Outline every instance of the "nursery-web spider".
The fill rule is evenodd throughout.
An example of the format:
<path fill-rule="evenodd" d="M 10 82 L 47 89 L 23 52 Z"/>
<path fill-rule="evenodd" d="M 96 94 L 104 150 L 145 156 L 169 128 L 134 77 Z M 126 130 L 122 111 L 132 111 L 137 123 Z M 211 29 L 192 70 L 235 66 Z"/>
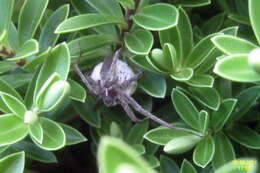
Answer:
<path fill-rule="evenodd" d="M 132 121 L 137 122 L 143 121 L 141 119 L 137 118 L 131 108 L 131 107 L 135 110 L 143 115 L 164 126 L 172 129 L 186 132 L 198 135 L 197 133 L 191 130 L 175 127 L 168 123 L 162 120 L 140 106 L 131 96 L 136 89 L 137 84 L 137 80 L 141 78 L 143 73 L 141 71 L 137 74 L 134 73 L 127 63 L 119 59 L 119 57 L 121 54 L 122 48 L 115 51 L 114 55 L 106 57 L 104 61 L 95 66 L 90 76 L 84 75 L 78 66 L 78 64 L 74 64 L 75 71 L 79 76 L 88 89 L 90 93 L 96 96 L 100 99 L 102 99 L 104 104 L 108 107 L 114 106 L 120 104 L 123 108 Z"/>

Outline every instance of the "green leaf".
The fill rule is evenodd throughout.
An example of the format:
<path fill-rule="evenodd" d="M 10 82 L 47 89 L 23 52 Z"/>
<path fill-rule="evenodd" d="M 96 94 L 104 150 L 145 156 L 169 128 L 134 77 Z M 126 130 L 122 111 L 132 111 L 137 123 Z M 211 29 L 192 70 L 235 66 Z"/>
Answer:
<path fill-rule="evenodd" d="M 178 23 L 176 27 L 173 27 L 167 30 L 165 30 L 159 31 L 159 35 L 161 46 L 162 46 L 166 43 L 171 43 L 176 49 L 177 54 L 176 59 L 174 63 L 176 64 L 176 67 L 179 67 L 182 63 L 185 57 L 186 60 L 186 58 L 190 52 L 193 46 L 193 37 L 191 24 L 189 18 L 184 9 L 180 8 L 179 9 L 179 18 Z"/>
<path fill-rule="evenodd" d="M 143 122 L 138 124 L 135 124 L 130 130 L 128 133 L 128 134 L 125 140 L 128 144 L 132 145 L 137 144 L 141 144 L 143 141 L 143 135 L 147 132 L 148 128 L 148 121 Z"/>
<path fill-rule="evenodd" d="M 19 46 L 19 43 L 18 32 L 14 23 L 12 21 L 8 32 L 8 43 L 10 46 L 12 50 L 17 50 Z"/>
<path fill-rule="evenodd" d="M 154 42 L 152 33 L 146 30 L 137 29 L 130 33 L 125 36 L 124 39 L 125 44 L 129 51 L 136 54 L 145 55 L 149 53 L 153 45 L 153 41 Z"/>
<path fill-rule="evenodd" d="M 228 134 L 233 140 L 242 145 L 248 148 L 255 149 L 260 149 L 260 135 L 256 132 L 244 125 L 234 124 L 231 129 L 228 129 Z"/>
<path fill-rule="evenodd" d="M 8 31 L 9 29 L 10 23 L 11 25 L 11 20 L 14 4 L 14 0 L 0 0 L 0 22 L 1 20 L 0 25 L 0 36 L 4 31 L 4 30 Z"/>
<path fill-rule="evenodd" d="M 55 156 L 52 152 L 45 150 L 44 150 L 40 148 L 34 144 L 29 142 L 24 141 L 20 141 L 20 142 L 13 144 L 12 147 L 14 150 L 21 151 L 25 151 L 26 155 L 26 157 L 28 157 L 41 162 L 46 163 L 57 163 L 57 160 Z"/>
<path fill-rule="evenodd" d="M 197 173 L 197 171 L 188 160 L 184 159 L 182 163 L 180 173 Z"/>
<path fill-rule="evenodd" d="M 258 0 L 249 0 L 249 16 L 252 27 L 258 42 L 260 45 L 260 28 L 259 13 L 260 3 Z"/>
<path fill-rule="evenodd" d="M 211 2 L 211 0 L 197 0 L 195 1 L 191 0 L 181 0 L 179 4 L 180 5 L 184 7 L 197 7 L 209 5 Z"/>
<path fill-rule="evenodd" d="M 56 10 L 53 13 L 48 19 L 42 29 L 39 40 L 40 50 L 42 52 L 48 49 L 49 46 L 54 46 L 57 41 L 59 37 L 59 34 L 54 34 L 54 32 L 58 25 L 68 17 L 69 10 L 69 6 L 70 5 L 66 4 L 60 7 Z"/>
<path fill-rule="evenodd" d="M 16 116 L 11 114 L 0 115 L 0 146 L 3 146 L 12 144 L 17 142 L 23 139 L 28 133 L 28 129 L 26 125 L 26 124 L 22 123 L 24 122 Z"/>
<path fill-rule="evenodd" d="M 2 30 L 4 31 L 0 34 L 0 42 L 1 44 L 4 40 L 5 42 L 6 34 L 7 36 L 7 31 L 6 30 Z M 1 49 L 2 49 L 2 48 L 1 47 Z M 2 54 L 1 53 L 1 55 L 2 55 Z"/>
<path fill-rule="evenodd" d="M 66 33 L 71 32 L 92 28 L 104 25 L 113 24 L 118 24 L 127 25 L 119 18 L 114 16 L 103 14 L 83 14 L 81 15 L 75 16 L 68 19 L 67 19 L 60 24 L 55 31 L 56 34 Z"/>
<path fill-rule="evenodd" d="M 258 165 L 256 160 L 247 158 L 240 158 L 240 159 L 230 162 L 227 163 L 221 167 L 216 170 L 215 173 L 235 173 L 239 172 L 244 173 L 257 173 L 257 171 Z M 240 164 L 243 163 L 247 163 L 247 161 L 250 162 L 254 161 L 255 164 L 251 165 L 252 164 Z"/>
<path fill-rule="evenodd" d="M 202 32 L 206 35 L 208 35 L 214 33 L 219 32 L 219 30 L 221 30 L 221 26 L 222 27 L 224 22 L 226 18 L 226 14 L 224 13 L 220 13 L 212 17 L 208 20 L 204 22 L 203 23 L 203 24 L 201 28 Z"/>
<path fill-rule="evenodd" d="M 168 29 L 177 25 L 177 23 L 179 15 L 177 8 L 172 5 L 164 3 L 155 3 L 157 4 L 150 5 L 143 8 L 138 12 L 134 15 L 133 19 L 135 23 L 141 27 L 145 28 L 144 29 L 156 31 Z M 157 15 L 160 14 L 160 16 Z"/>
<path fill-rule="evenodd" d="M 139 157 L 137 152 L 129 146 L 118 139 L 109 137 L 103 137 L 101 140 L 98 150 L 98 162 L 100 170 L 100 172 L 105 173 L 118 173 L 123 172 L 130 171 L 134 173 L 155 173 L 155 171 L 151 169 L 148 165 L 143 159 Z"/>
<path fill-rule="evenodd" d="M 144 138 L 151 142 L 156 144 L 159 145 L 165 145 L 173 139 L 176 138 L 184 136 L 190 136 L 190 134 L 184 132 L 171 129 L 164 127 L 159 127 L 154 129 L 153 129 L 147 132 L 144 136 Z"/>
<path fill-rule="evenodd" d="M 210 162 L 213 158 L 215 151 L 215 145 L 214 140 L 211 136 L 207 136 L 197 144 L 195 149 L 193 153 L 193 160 L 195 164 L 203 168 L 205 168 Z"/>
<path fill-rule="evenodd" d="M 22 103 L 23 101 L 23 100 L 19 93 L 8 83 L 1 79 L 0 80 L 0 91 L 4 92 L 5 93 L 9 94 L 15 97 L 21 101 Z"/>
<path fill-rule="evenodd" d="M 70 52 L 72 56 L 78 55 L 83 52 L 87 52 L 95 50 L 95 49 L 103 47 L 107 45 L 112 45 L 118 43 L 118 39 L 112 35 L 106 34 L 93 34 L 91 35 L 83 36 L 69 42 L 68 45 Z"/>
<path fill-rule="evenodd" d="M 37 142 L 41 144 L 43 140 L 43 129 L 41 123 L 38 121 L 34 122 L 33 124 L 29 124 L 29 131 L 30 137 L 37 141 Z"/>
<path fill-rule="evenodd" d="M 211 38 L 217 35 L 219 35 L 219 33 L 215 33 L 210 35 L 209 35 L 204 38 L 201 40 L 195 45 L 190 53 L 186 59 L 185 57 L 185 62 L 183 63 L 186 67 L 190 67 L 194 69 L 198 67 L 201 63 L 203 63 L 207 57 L 207 56 L 211 51 L 211 50 L 215 48 L 213 43 L 211 42 Z"/>
<path fill-rule="evenodd" d="M 87 141 L 87 138 L 82 135 L 79 131 L 72 127 L 65 124 L 61 124 L 60 122 L 60 124 L 65 133 L 66 137 L 66 145 L 72 145 Z"/>
<path fill-rule="evenodd" d="M 11 154 L 7 156 L 0 160 L 0 172 L 5 173 L 23 173 L 25 165 L 25 154 L 24 152 L 21 152 L 17 153 Z"/>
<path fill-rule="evenodd" d="M 237 54 L 247 54 L 251 52 L 253 50 L 257 48 L 257 46 L 250 42 L 244 39 L 229 35 L 218 35 L 212 38 L 211 39 L 215 46 L 224 53 L 228 55 Z"/>
<path fill-rule="evenodd" d="M 46 112 L 56 109 L 63 103 L 69 94 L 70 90 L 70 86 L 68 82 L 66 81 L 58 80 L 60 81 L 55 81 L 48 86 L 47 87 L 43 92 L 39 92 L 39 94 L 36 101 L 36 105 L 39 110 L 43 112 L 43 111 Z"/>
<path fill-rule="evenodd" d="M 236 158 L 235 154 L 234 149 L 230 141 L 223 132 L 220 132 L 215 135 L 214 136 L 215 148 L 215 152 L 214 157 L 212 161 L 212 164 L 215 169 L 218 168 L 223 165 L 229 161 L 230 161 Z"/>
<path fill-rule="evenodd" d="M 191 79 L 189 79 L 186 83 L 190 85 L 190 86 L 197 87 L 212 87 L 214 82 L 214 78 L 212 76 L 203 74 L 196 74 L 194 75 L 193 75 Z"/>
<path fill-rule="evenodd" d="M 182 92 L 176 89 L 173 89 L 172 92 L 171 96 L 173 104 L 178 114 L 188 125 L 197 130 L 201 129 L 198 121 L 199 117 L 199 112 L 195 106 L 186 95 Z M 185 109 L 188 108 L 190 109 Z"/>
<path fill-rule="evenodd" d="M 50 52 L 49 56 L 41 68 L 41 69 L 38 76 L 35 90 L 35 94 L 38 94 L 39 91 L 42 86 L 49 77 L 55 72 L 59 74 L 61 78 L 61 80 L 66 80 L 70 69 L 70 56 L 68 48 L 66 43 L 63 43 L 58 45 Z"/>
<path fill-rule="evenodd" d="M 209 118 L 210 120 L 209 116 L 210 117 L 207 111 L 203 110 L 201 110 L 199 114 L 199 118 L 200 126 L 202 134 L 205 134 L 206 136 L 209 126 Z"/>
<path fill-rule="evenodd" d="M 16 65 L 12 62 L 0 62 L 0 74 L 2 74 L 6 72 L 11 71 L 16 68 Z"/>
<path fill-rule="evenodd" d="M 156 48 L 151 51 L 151 56 L 149 56 L 149 64 L 160 71 L 164 72 L 164 71 L 168 72 L 173 71 L 173 61 L 172 61 L 173 59 L 171 55 L 169 53 L 167 56 L 163 50 Z"/>
<path fill-rule="evenodd" d="M 94 127 L 95 127 L 99 128 L 101 125 L 101 115 L 99 110 L 94 110 L 95 104 L 96 106 L 95 100 L 91 97 L 87 96 L 85 102 L 86 103 L 74 102 L 73 101 L 73 106 L 76 111 L 77 112 L 78 112 L 80 116 L 83 120 L 84 121 L 90 125 Z"/>
<path fill-rule="evenodd" d="M 179 173 L 180 171 L 178 166 L 174 161 L 174 160 L 166 156 L 162 155 L 160 157 L 160 173 Z"/>
<path fill-rule="evenodd" d="M 7 150 L 9 147 L 9 145 L 4 146 L 0 147 L 0 154 Z"/>
<path fill-rule="evenodd" d="M 181 154 L 188 151 L 194 147 L 201 139 L 201 137 L 193 135 L 188 135 L 190 136 L 183 136 L 175 138 L 170 141 L 165 145 L 163 150 L 167 153 L 174 154 Z"/>
<path fill-rule="evenodd" d="M 155 73 L 162 73 L 156 69 L 158 68 L 155 68 L 152 66 L 151 65 L 149 60 L 148 62 L 149 58 L 150 57 L 140 55 L 137 55 L 130 57 L 130 60 L 136 65 L 145 70 Z"/>
<path fill-rule="evenodd" d="M 0 79 L 3 80 L 8 83 L 14 88 L 18 88 L 23 86 L 27 84 L 31 81 L 32 78 L 32 74 L 28 73 L 10 73 L 12 74 L 8 74 L 0 76 Z"/>
<path fill-rule="evenodd" d="M 144 90 L 147 94 L 153 97 L 160 98 L 164 98 L 166 93 L 166 82 L 165 78 L 164 78 L 159 75 L 157 75 L 153 73 L 149 72 L 145 72 L 143 76 L 138 82 L 138 86 Z"/>
<path fill-rule="evenodd" d="M 71 88 L 70 94 L 69 97 L 71 99 L 82 102 L 83 103 L 85 102 L 86 96 L 86 92 L 85 88 L 80 85 L 80 84 L 75 81 L 71 79 L 68 80 L 68 81 Z"/>
<path fill-rule="evenodd" d="M 172 78 L 178 81 L 187 81 L 191 79 L 193 75 L 193 69 L 191 68 L 184 68 L 182 69 L 178 72 L 173 73 L 171 74 L 171 78 Z"/>
<path fill-rule="evenodd" d="M 3 101 L 11 112 L 23 120 L 24 116 L 25 113 L 27 109 L 26 108 L 24 104 L 20 100 L 15 97 L 11 95 L 6 93 L 0 92 L 0 97 L 1 97 Z"/>
<path fill-rule="evenodd" d="M 87 4 L 88 2 L 90 6 L 91 6 L 97 11 L 103 14 L 107 14 L 112 16 L 119 17 L 123 20 L 123 16 L 122 11 L 120 6 L 116 0 L 86 0 Z"/>
<path fill-rule="evenodd" d="M 230 98 L 223 100 L 218 110 L 214 111 L 211 116 L 211 125 L 215 132 L 217 132 L 223 128 L 226 122 L 229 118 L 229 117 L 234 109 L 237 102 L 237 100 L 235 99 L 228 99 Z"/>
<path fill-rule="evenodd" d="M 147 153 L 144 157 L 144 158 L 148 163 L 151 168 L 155 168 L 159 166 L 160 164 L 159 160 L 157 159 L 158 158 L 153 155 L 147 155 Z"/>
<path fill-rule="evenodd" d="M 124 135 L 123 134 L 122 130 L 119 125 L 115 122 L 112 122 L 110 125 L 110 136 L 122 139 Z"/>
<path fill-rule="evenodd" d="M 34 35 L 39 24 L 42 18 L 46 8 L 48 4 L 48 0 L 36 0 L 38 1 L 32 0 L 26 0 L 23 5 L 19 16 L 18 27 L 19 39 L 20 45 L 24 44 L 26 41 L 34 37 Z"/>
<path fill-rule="evenodd" d="M 36 141 L 33 138 L 33 140 L 37 146 L 38 145 L 41 148 L 45 150 L 56 150 L 60 149 L 65 146 L 66 142 L 66 138 L 65 133 L 61 126 L 57 123 L 49 119 L 42 117 L 40 120 L 42 126 L 43 132 L 43 140 L 41 144 Z"/>
<path fill-rule="evenodd" d="M 220 96 L 217 91 L 217 90 L 213 88 L 209 88 L 203 87 L 204 88 L 193 87 L 189 87 L 189 90 L 193 93 L 190 95 L 203 105 L 211 109 L 216 110 L 219 108 L 220 104 L 220 100 L 221 100 Z"/>
<path fill-rule="evenodd" d="M 36 40 L 32 39 L 27 41 L 16 51 L 16 52 L 15 56 L 11 58 L 6 59 L 9 61 L 15 61 L 19 60 L 24 59 L 35 54 L 39 52 L 39 48 L 38 43 Z"/>
<path fill-rule="evenodd" d="M 251 107 L 255 104 L 260 95 L 260 86 L 253 86 L 255 87 L 251 87 L 244 90 L 236 97 L 237 99 L 237 103 L 234 109 L 234 111 L 230 116 L 229 121 L 234 121 L 239 119 L 248 112 Z"/>
<path fill-rule="evenodd" d="M 221 59 L 216 62 L 218 63 L 216 63 L 213 71 L 218 75 L 229 80 L 240 82 L 255 82 L 260 81 L 260 74 L 256 73 L 251 67 L 248 62 L 248 55 L 246 54 L 234 54 Z"/>

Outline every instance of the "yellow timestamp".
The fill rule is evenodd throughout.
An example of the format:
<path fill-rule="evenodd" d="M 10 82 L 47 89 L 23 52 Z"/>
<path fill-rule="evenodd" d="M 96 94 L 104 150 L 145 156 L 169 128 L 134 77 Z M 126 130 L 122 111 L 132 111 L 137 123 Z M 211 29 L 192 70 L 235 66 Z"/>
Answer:
<path fill-rule="evenodd" d="M 237 168 L 241 171 L 248 171 L 256 168 L 257 164 L 257 160 L 233 160 L 232 163 L 233 165 L 237 166 Z"/>

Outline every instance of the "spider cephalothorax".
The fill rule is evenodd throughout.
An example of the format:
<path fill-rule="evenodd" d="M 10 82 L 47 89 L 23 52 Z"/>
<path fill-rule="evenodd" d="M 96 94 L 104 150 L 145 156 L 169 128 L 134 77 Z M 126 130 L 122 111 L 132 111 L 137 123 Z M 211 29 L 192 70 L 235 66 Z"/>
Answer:
<path fill-rule="evenodd" d="M 123 108 L 129 117 L 135 122 L 140 122 L 141 120 L 136 117 L 131 108 L 131 107 L 143 115 L 166 127 L 171 128 L 177 130 L 185 131 L 190 133 L 194 133 L 193 131 L 181 128 L 174 127 L 170 124 L 160 119 L 148 111 L 142 108 L 131 96 L 136 89 L 137 85 L 137 80 L 142 77 L 142 72 L 135 74 L 131 68 L 129 67 L 127 63 L 118 59 L 121 53 L 121 49 L 118 49 L 113 56 L 108 57 L 102 62 L 95 66 L 90 76 L 83 74 L 76 63 L 75 68 L 76 72 L 87 87 L 89 91 L 100 99 L 102 99 L 104 104 L 108 107 L 113 106 L 120 104 Z"/>

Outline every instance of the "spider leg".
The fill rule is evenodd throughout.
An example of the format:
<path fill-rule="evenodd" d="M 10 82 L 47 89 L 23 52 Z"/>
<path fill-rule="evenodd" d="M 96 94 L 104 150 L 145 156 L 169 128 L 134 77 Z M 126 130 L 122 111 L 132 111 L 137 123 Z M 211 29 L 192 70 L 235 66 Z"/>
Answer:
<path fill-rule="evenodd" d="M 199 136 L 203 136 L 201 134 L 191 130 L 182 128 L 175 127 L 168 123 L 162 120 L 154 115 L 148 111 L 142 108 L 132 97 L 125 94 L 122 94 L 123 100 L 127 100 L 125 101 L 132 106 L 135 110 L 145 116 L 162 125 L 163 126 L 167 127 L 171 129 L 181 131 L 192 134 Z"/>
<path fill-rule="evenodd" d="M 90 78 L 89 76 L 85 76 L 80 69 L 77 64 L 74 64 L 74 69 L 75 71 L 79 76 L 88 89 L 91 93 L 98 94 L 97 89 L 95 88 L 93 84 L 91 84 Z"/>
<path fill-rule="evenodd" d="M 142 121 L 141 119 L 137 118 L 132 110 L 129 106 L 127 102 L 123 99 L 119 98 L 119 101 L 124 110 L 132 121 L 138 123 Z"/>
<path fill-rule="evenodd" d="M 125 81 L 121 84 L 122 88 L 124 88 L 131 84 L 133 81 L 137 81 L 139 79 L 143 76 L 143 71 L 139 71 L 136 75 L 129 79 Z"/>

